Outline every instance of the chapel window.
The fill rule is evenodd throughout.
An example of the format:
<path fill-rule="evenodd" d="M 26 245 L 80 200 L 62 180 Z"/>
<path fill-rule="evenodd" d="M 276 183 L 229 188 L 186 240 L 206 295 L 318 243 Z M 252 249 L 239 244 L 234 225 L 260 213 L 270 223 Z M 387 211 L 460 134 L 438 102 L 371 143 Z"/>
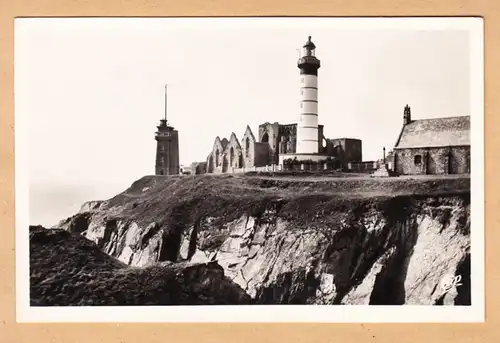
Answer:
<path fill-rule="evenodd" d="M 415 155 L 414 158 L 414 164 L 416 165 L 420 165 L 422 162 L 422 156 L 420 155 Z"/>

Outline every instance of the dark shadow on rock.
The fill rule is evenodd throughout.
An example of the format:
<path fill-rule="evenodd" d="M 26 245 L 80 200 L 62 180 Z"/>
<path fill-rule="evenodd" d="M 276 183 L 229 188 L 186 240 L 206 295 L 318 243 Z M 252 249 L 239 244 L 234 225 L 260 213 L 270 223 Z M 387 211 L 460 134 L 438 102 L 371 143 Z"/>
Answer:
<path fill-rule="evenodd" d="M 276 280 L 269 286 L 259 289 L 255 298 L 255 303 L 260 304 L 307 304 L 309 299 L 314 298 L 316 290 L 319 285 L 319 281 L 314 275 L 313 269 L 309 273 L 304 270 L 297 270 L 299 271 L 287 272 L 279 275 Z"/>
<path fill-rule="evenodd" d="M 111 219 L 106 222 L 104 230 L 103 237 L 102 238 L 98 240 L 97 244 L 100 249 L 102 249 L 110 242 L 111 234 L 117 230 L 117 220 L 115 219 Z"/>
<path fill-rule="evenodd" d="M 166 261 L 177 262 L 178 260 L 181 245 L 182 241 L 182 235 L 186 227 L 186 221 L 185 219 L 187 215 L 184 210 L 182 204 L 173 208 L 168 218 L 167 223 L 168 223 L 167 228 L 164 228 L 161 247 L 160 252 L 158 259 L 161 262 Z"/>
<path fill-rule="evenodd" d="M 181 244 L 181 236 L 182 236 L 181 232 L 174 230 L 169 231 L 165 230 L 163 234 L 160 251 L 158 258 L 158 261 L 161 262 L 166 261 L 177 262 L 178 257 Z"/>
<path fill-rule="evenodd" d="M 418 236 L 417 224 L 412 220 L 404 221 L 399 231 L 399 238 L 396 248 L 396 252 L 394 256 L 388 259 L 379 274 L 377 275 L 370 298 L 369 305 L 401 305 L 405 304 L 405 288 L 404 284 L 406 279 L 409 264 Z"/>
<path fill-rule="evenodd" d="M 158 224 L 159 223 L 152 223 L 154 224 L 150 225 L 142 236 L 140 242 L 140 249 L 144 249 L 147 245 L 150 239 L 159 232 L 161 228 Z"/>
<path fill-rule="evenodd" d="M 200 225 L 200 221 L 198 219 L 193 226 L 193 228 L 190 236 L 187 260 L 190 260 L 196 252 L 197 248 L 198 233 Z"/>
<path fill-rule="evenodd" d="M 83 212 L 85 213 L 80 213 L 76 215 L 71 219 L 68 227 L 68 231 L 73 233 L 80 234 L 81 234 L 87 230 L 90 223 L 92 217 L 92 213 L 88 212 Z"/>
<path fill-rule="evenodd" d="M 444 305 L 444 299 L 446 294 L 441 295 L 437 300 L 436 299 L 435 305 L 442 306 L 440 305 Z"/>
<path fill-rule="evenodd" d="M 455 299 L 455 305 L 459 305 L 470 306 L 471 304 L 471 282 L 470 278 L 471 272 L 471 267 L 470 254 L 467 254 L 463 260 L 460 263 L 457 269 L 456 275 L 461 275 L 461 281 L 462 285 L 457 287 L 457 295 Z"/>

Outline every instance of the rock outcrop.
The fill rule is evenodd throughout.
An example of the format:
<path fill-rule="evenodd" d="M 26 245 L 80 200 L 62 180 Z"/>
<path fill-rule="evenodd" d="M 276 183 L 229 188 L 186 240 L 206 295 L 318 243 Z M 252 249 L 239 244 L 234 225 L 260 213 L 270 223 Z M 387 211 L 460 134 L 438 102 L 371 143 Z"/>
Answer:
<path fill-rule="evenodd" d="M 84 203 L 81 207 L 79 211 L 79 213 L 83 213 L 91 211 L 98 210 L 101 205 L 102 205 L 103 201 L 97 200 L 93 200 L 95 201 L 88 201 Z"/>
<path fill-rule="evenodd" d="M 60 227 L 83 236 L 97 244 L 103 251 L 128 265 L 146 268 L 158 262 L 216 264 L 222 267 L 224 274 L 243 289 L 252 299 L 253 304 L 354 304 L 391 305 L 406 304 L 439 305 L 445 304 L 470 305 L 470 201 L 469 180 L 392 180 L 305 182 L 238 177 L 204 176 L 170 178 L 147 177 L 137 181 L 125 192 L 61 222 Z M 458 287 L 447 287 L 454 277 L 460 279 Z"/>
<path fill-rule="evenodd" d="M 63 230 L 47 229 L 40 227 L 30 227 L 30 296 L 31 306 L 110 305 L 150 305 L 249 304 L 252 300 L 241 288 L 225 277 L 223 269 L 215 263 L 194 264 L 188 263 L 152 263 L 143 269 L 129 266 L 104 253 L 92 242 L 79 235 L 73 234 Z"/>

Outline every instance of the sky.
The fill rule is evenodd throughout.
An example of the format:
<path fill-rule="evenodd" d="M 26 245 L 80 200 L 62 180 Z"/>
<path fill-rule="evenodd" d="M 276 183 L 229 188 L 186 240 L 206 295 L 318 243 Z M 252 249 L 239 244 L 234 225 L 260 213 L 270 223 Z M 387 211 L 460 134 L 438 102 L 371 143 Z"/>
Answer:
<path fill-rule="evenodd" d="M 248 124 L 256 135 L 259 124 L 266 122 L 294 123 L 298 121 L 300 84 L 297 63 L 298 51 L 311 35 L 321 64 L 318 75 L 319 124 L 323 125 L 326 138 L 348 137 L 362 139 L 364 161 L 381 158 L 383 146 L 391 150 L 402 126 L 404 105 L 410 105 L 413 119 L 470 115 L 470 31 L 461 29 L 375 24 L 367 25 L 361 20 L 271 18 L 265 19 L 130 19 L 52 19 L 15 19 L 15 116 L 27 118 L 28 125 L 25 134 L 29 158 L 30 224 L 51 225 L 75 213 L 84 201 L 110 198 L 143 176 L 154 174 L 156 142 L 153 135 L 165 110 L 164 84 L 168 84 L 167 120 L 179 131 L 180 164 L 206 160 L 216 136 L 228 137 L 233 131 L 240 140 Z"/>

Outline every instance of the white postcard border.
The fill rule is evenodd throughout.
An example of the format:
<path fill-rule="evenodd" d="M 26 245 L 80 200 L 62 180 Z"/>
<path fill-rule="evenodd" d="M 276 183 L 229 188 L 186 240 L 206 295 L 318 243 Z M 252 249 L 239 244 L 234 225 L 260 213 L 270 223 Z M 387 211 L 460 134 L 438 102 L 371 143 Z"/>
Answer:
<path fill-rule="evenodd" d="M 378 323 L 485 322 L 484 263 L 484 66 L 483 18 L 410 18 L 316 18 L 312 20 L 335 21 L 339 28 L 347 29 L 370 28 L 379 29 L 468 30 L 471 34 L 471 157 L 472 164 L 471 183 L 471 306 L 438 306 L 412 305 L 390 306 L 356 305 L 288 305 L 175 306 L 53 307 L 29 307 L 29 172 L 29 153 L 27 148 L 28 132 L 27 118 L 15 115 L 15 132 L 16 262 L 16 313 L 18 322 L 122 322 L 299 322 Z M 250 25 L 257 20 L 310 20 L 310 18 L 176 18 L 168 20 L 184 20 L 186 24 L 217 20 L 230 22 L 235 20 Z M 163 20 L 159 18 L 121 18 L 111 20 Z M 23 77 L 23 70 L 15 70 L 15 81 Z M 32 20 L 69 20 L 52 18 Z M 16 99 L 15 104 L 16 109 L 22 106 Z M 16 30 L 19 23 L 16 19 Z"/>

